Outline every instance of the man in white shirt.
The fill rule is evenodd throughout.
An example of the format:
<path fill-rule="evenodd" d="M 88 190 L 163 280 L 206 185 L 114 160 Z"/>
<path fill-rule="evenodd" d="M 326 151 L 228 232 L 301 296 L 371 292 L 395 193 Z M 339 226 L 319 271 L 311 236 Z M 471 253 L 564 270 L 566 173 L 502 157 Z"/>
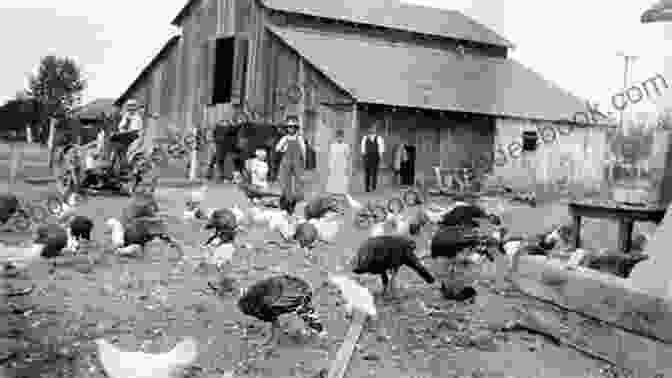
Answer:
<path fill-rule="evenodd" d="M 135 99 L 130 99 L 126 102 L 124 111 L 118 127 L 118 134 L 112 136 L 110 140 L 112 149 L 114 154 L 113 160 L 117 175 L 125 164 L 123 160 L 127 157 L 127 152 L 132 143 L 140 136 L 140 133 L 143 129 L 143 120 L 140 113 L 141 107 Z"/>
<path fill-rule="evenodd" d="M 379 121 L 375 121 L 371 127 L 369 133 L 362 138 L 361 145 L 361 151 L 363 158 L 365 174 L 365 186 L 366 192 L 376 191 L 378 176 L 378 169 L 385 149 L 383 137 L 377 135 L 378 125 Z"/>

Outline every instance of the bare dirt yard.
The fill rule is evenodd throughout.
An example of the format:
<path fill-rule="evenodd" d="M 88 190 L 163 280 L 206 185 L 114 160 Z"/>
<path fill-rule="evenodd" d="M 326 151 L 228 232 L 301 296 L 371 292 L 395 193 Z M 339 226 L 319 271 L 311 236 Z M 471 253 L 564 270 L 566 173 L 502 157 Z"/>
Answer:
<path fill-rule="evenodd" d="M 231 370 L 236 377 L 311 377 L 330 366 L 349 326 L 335 289 L 325 284 L 327 273 L 338 271 L 367 234 L 348 222 L 335 245 L 318 247 L 315 261 L 306 260 L 304 254 L 265 243 L 280 237 L 260 227 L 238 237 L 240 244 L 249 243 L 253 248 L 241 248 L 234 257 L 231 272 L 237 287 L 244 287 L 272 274 L 286 272 L 306 278 L 316 291 L 314 301 L 329 334 L 325 340 L 282 338 L 273 355 L 255 356 L 255 344 L 264 338 L 268 326 L 241 314 L 236 307 L 236 295 L 219 298 L 205 292 L 207 281 L 217 279 L 214 272 L 200 272 L 190 263 L 169 261 L 176 253 L 160 242 L 151 243 L 143 258 L 122 258 L 106 253 L 101 246 L 88 251 L 97 260 L 95 264 L 79 263 L 56 265 L 39 263 L 17 277 L 0 277 L 0 283 L 16 287 L 34 284 L 38 287 L 31 295 L 0 299 L 0 363 L 7 377 L 105 377 L 96 355 L 94 339 L 102 336 L 126 349 L 165 353 L 183 336 L 195 336 L 199 341 L 200 351 L 196 366 L 190 373 L 192 377 L 221 377 Z M 445 301 L 435 287 L 429 287 L 410 271 L 402 269 L 400 277 L 402 299 L 397 302 L 377 302 L 381 319 L 366 325 L 352 359 L 347 377 L 496 377 L 539 378 L 596 376 L 602 364 L 568 347 L 556 345 L 536 335 L 498 331 L 505 322 L 516 317 L 515 308 L 535 305 L 527 297 L 496 295 L 491 265 L 485 264 L 464 272 L 460 277 L 475 283 L 479 294 L 473 305 Z M 176 215 L 169 222 L 169 230 L 184 243 L 188 256 L 195 258 L 203 254 L 198 245 L 206 238 L 201 224 L 180 219 L 188 189 L 160 187 L 158 194 L 160 208 Z M 507 205 L 503 220 L 514 232 L 537 232 L 568 219 L 565 207 L 559 203 L 550 203 L 534 208 Z M 128 198 L 93 197 L 81 207 L 81 213 L 95 219 L 94 239 L 105 245 L 104 218 L 119 216 Z M 245 203 L 243 196 L 230 185 L 222 184 L 210 188 L 205 207 L 221 207 Z M 586 223 L 584 239 L 591 245 L 614 246 L 615 225 L 600 222 Z M 444 262 L 425 260 L 430 269 L 441 279 L 447 279 Z M 46 188 L 25 186 L 14 190 L 37 199 Z M 376 293 L 380 291 L 380 279 L 371 276 L 366 285 Z M 0 238 L 27 240 L 32 236 L 6 232 Z M 434 314 L 427 314 L 422 307 L 443 310 Z"/>

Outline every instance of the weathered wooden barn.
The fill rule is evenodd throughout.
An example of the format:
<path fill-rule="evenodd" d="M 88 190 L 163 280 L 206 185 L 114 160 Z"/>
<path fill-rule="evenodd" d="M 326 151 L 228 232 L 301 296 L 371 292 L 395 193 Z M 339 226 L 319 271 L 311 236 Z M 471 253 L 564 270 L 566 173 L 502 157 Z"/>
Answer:
<path fill-rule="evenodd" d="M 385 182 L 391 182 L 391 165 L 396 145 L 403 142 L 416 147 L 416 173 L 432 180 L 435 166 L 458 167 L 463 161 L 494 153 L 496 145 L 521 140 L 523 132 L 541 124 L 562 127 L 577 112 L 586 111 L 583 101 L 555 86 L 508 56 L 512 43 L 457 11 L 428 8 L 389 0 L 190 0 L 171 23 L 181 28 L 181 35 L 171 38 L 117 102 L 118 106 L 131 96 L 145 102 L 150 111 L 160 114 L 162 122 L 185 131 L 195 125 L 212 126 L 215 121 L 230 119 L 243 110 L 251 111 L 264 121 L 279 122 L 289 113 L 298 115 L 302 120 L 304 134 L 318 152 L 317 172 L 325 172 L 327 147 L 336 128 L 344 129 L 346 138 L 358 153 L 360 139 L 374 120 L 383 121 L 386 152 L 381 173 Z M 599 156 L 605 144 L 603 127 L 579 125 L 570 137 L 559 138 L 554 145 L 540 144 L 536 151 L 526 152 L 527 159 L 511 158 L 493 170 L 507 180 L 516 182 L 533 174 L 535 183 L 552 182 L 559 178 L 553 172 L 558 160 L 553 151 L 567 150 L 575 164 L 569 179 L 591 185 L 600 183 L 603 159 Z M 355 154 L 351 187 L 354 192 L 362 189 L 361 159 Z M 523 161 L 537 160 L 536 174 Z M 561 147 L 571 137 L 571 147 Z"/>

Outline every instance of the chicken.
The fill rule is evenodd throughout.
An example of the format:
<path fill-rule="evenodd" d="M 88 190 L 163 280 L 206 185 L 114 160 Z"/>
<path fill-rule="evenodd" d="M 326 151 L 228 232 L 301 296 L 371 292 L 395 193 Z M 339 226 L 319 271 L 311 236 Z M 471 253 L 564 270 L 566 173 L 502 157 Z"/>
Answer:
<path fill-rule="evenodd" d="M 371 226 L 369 234 L 370 237 L 376 237 L 380 236 L 385 235 L 385 228 L 386 222 L 379 222 L 381 223 L 376 223 Z"/>
<path fill-rule="evenodd" d="M 355 200 L 350 194 L 346 193 L 345 192 L 345 196 L 350 208 L 356 212 L 364 208 L 363 204 L 358 201 Z"/>
<path fill-rule="evenodd" d="M 197 204 L 198 205 L 202 204 L 206 199 L 208 188 L 207 184 L 204 184 L 197 190 L 191 192 L 190 195 L 190 200 Z"/>
<path fill-rule="evenodd" d="M 338 202 L 335 198 L 326 196 L 318 196 L 308 201 L 304 209 L 304 215 L 306 220 L 314 219 L 318 219 L 324 217 L 328 212 L 340 213 L 341 211 Z"/>
<path fill-rule="evenodd" d="M 235 214 L 228 208 L 214 210 L 210 215 L 208 221 L 204 226 L 204 230 L 214 230 L 213 234 L 210 237 L 203 245 L 209 245 L 215 238 L 219 238 L 221 243 L 228 243 L 233 241 L 238 230 L 237 220 Z"/>
<path fill-rule="evenodd" d="M 343 220 L 339 219 L 314 219 L 310 221 L 317 228 L 318 238 L 322 241 L 328 243 L 334 243 L 338 234 L 343 226 Z"/>
<path fill-rule="evenodd" d="M 238 188 L 242 191 L 251 203 L 254 203 L 256 200 L 266 198 L 275 198 L 280 197 L 280 194 L 267 191 L 259 187 L 248 182 L 248 180 L 244 180 L 237 184 Z"/>
<path fill-rule="evenodd" d="M 34 243 L 28 247 L 8 245 L 0 245 L 0 265 L 5 269 L 24 269 L 32 263 L 39 261 L 41 258 L 46 244 Z"/>
<path fill-rule="evenodd" d="M 433 276 L 422 264 L 415 254 L 416 242 L 406 237 L 395 235 L 385 235 L 381 236 L 369 238 L 362 243 L 356 252 L 355 257 L 351 260 L 352 272 L 356 274 L 363 274 L 367 273 L 380 275 L 383 286 L 383 293 L 386 294 L 392 290 L 396 290 L 395 285 L 396 277 L 401 266 L 407 266 L 412 269 L 422 277 L 428 284 L 432 284 L 435 280 Z M 388 277 L 388 271 L 392 272 L 391 277 Z"/>
<path fill-rule="evenodd" d="M 110 218 L 105 222 L 111 231 L 111 237 L 114 248 L 119 252 L 123 253 L 122 247 L 129 247 L 134 250 L 144 251 L 145 244 L 150 241 L 157 238 L 162 240 L 175 249 L 182 259 L 184 256 L 183 248 L 165 231 L 165 227 L 162 223 L 141 219 L 136 219 L 123 224 L 118 219 Z M 131 247 L 133 245 L 137 245 L 140 247 Z"/>
<path fill-rule="evenodd" d="M 444 215 L 451 210 L 444 208 L 437 205 L 431 205 L 423 210 L 424 215 L 426 216 L 430 223 L 437 224 L 442 220 Z"/>
<path fill-rule="evenodd" d="M 219 271 L 222 271 L 223 267 L 231 262 L 233 256 L 236 251 L 236 248 L 234 244 L 230 242 L 226 242 L 219 245 L 212 250 L 208 257 L 208 263 L 215 266 Z"/>
<path fill-rule="evenodd" d="M 279 205 L 280 209 L 286 212 L 290 215 L 293 215 L 295 211 L 297 203 L 300 201 L 297 197 L 290 197 L 283 195 L 282 195 L 279 200 Z"/>
<path fill-rule="evenodd" d="M 259 281 L 241 292 L 241 296 L 238 302 L 238 307 L 243 314 L 256 318 L 262 321 L 271 323 L 271 334 L 264 344 L 270 344 L 277 341 L 279 325 L 278 320 L 279 316 L 287 314 L 294 313 L 304 321 L 308 327 L 321 334 L 325 333 L 324 328 L 312 305 L 313 291 L 309 284 L 301 278 L 285 274 L 267 278 Z"/>
<path fill-rule="evenodd" d="M 18 197 L 13 194 L 8 193 L 0 194 L 0 223 L 4 224 L 17 212 L 20 207 Z"/>
<path fill-rule="evenodd" d="M 270 210 L 267 214 L 268 222 L 268 226 L 271 231 L 280 233 L 282 237 L 285 241 L 293 241 L 296 231 L 296 227 L 295 222 L 293 217 L 289 217 L 285 212 L 270 212 Z"/>
<path fill-rule="evenodd" d="M 362 286 L 347 276 L 341 275 L 333 275 L 329 274 L 329 281 L 339 289 L 345 301 L 345 306 L 346 314 L 351 315 L 354 308 L 374 318 L 377 317 L 377 311 L 374 303 L 374 299 L 369 289 Z"/>
<path fill-rule="evenodd" d="M 423 228 L 430 222 L 430 219 L 422 209 L 418 209 L 418 210 L 408 221 L 408 233 L 411 235 L 418 235 Z"/>
<path fill-rule="evenodd" d="M 296 230 L 294 235 L 294 239 L 298 242 L 300 247 L 304 250 L 307 255 L 311 255 L 311 250 L 319 239 L 319 233 L 317 228 L 313 222 L 303 222 L 297 223 Z"/>
<path fill-rule="evenodd" d="M 267 213 L 263 210 L 261 208 L 254 206 L 253 206 L 248 209 L 248 213 L 250 218 L 253 223 L 257 225 L 262 225 L 269 221 L 268 220 Z"/>
<path fill-rule="evenodd" d="M 192 338 L 187 338 L 176 345 L 173 349 L 168 352 L 155 354 L 136 351 L 131 352 L 122 350 L 103 339 L 97 339 L 96 343 L 98 347 L 98 356 L 102 366 L 107 375 L 111 378 L 172 378 L 177 376 L 176 373 L 194 363 L 198 354 L 198 348 L 196 340 Z"/>
<path fill-rule="evenodd" d="M 38 244 L 44 244 L 45 246 L 42 252 L 42 257 L 49 258 L 60 256 L 62 252 L 68 245 L 68 231 L 63 227 L 57 224 L 46 224 L 38 227 L 37 232 L 37 236 L 34 242 Z"/>
<path fill-rule="evenodd" d="M 236 221 L 237 225 L 243 225 L 247 224 L 247 217 L 244 211 L 236 204 L 230 209 L 233 214 L 234 214 Z M 210 214 L 205 214 L 209 217 L 211 216 L 211 212 Z"/>

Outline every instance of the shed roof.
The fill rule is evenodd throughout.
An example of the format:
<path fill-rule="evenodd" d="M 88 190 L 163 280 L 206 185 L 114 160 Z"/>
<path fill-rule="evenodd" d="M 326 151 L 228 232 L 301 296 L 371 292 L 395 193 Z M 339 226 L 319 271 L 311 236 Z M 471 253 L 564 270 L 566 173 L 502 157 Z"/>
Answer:
<path fill-rule="evenodd" d="M 181 37 L 179 35 L 175 35 L 168 40 L 161 49 L 152 59 L 145 67 L 131 84 L 126 90 L 113 104 L 117 106 L 122 106 L 127 99 L 134 90 L 141 84 L 143 80 L 148 74 L 152 72 L 153 68 L 166 56 L 178 42 Z"/>
<path fill-rule="evenodd" d="M 405 3 L 397 0 L 341 0 L 337 1 L 313 0 L 261 0 L 265 6 L 272 9 L 358 23 L 378 26 L 424 34 L 483 43 L 513 48 L 513 44 L 492 30 L 460 12 L 455 10 L 441 9 Z"/>
<path fill-rule="evenodd" d="M 398 44 L 356 36 L 268 26 L 271 31 L 359 102 L 397 106 L 465 112 L 551 121 L 572 120 L 574 113 L 585 111 L 585 104 L 583 100 L 556 86 L 514 60 L 470 55 L 407 44 Z M 346 55 L 353 59 L 343 59 Z"/>

